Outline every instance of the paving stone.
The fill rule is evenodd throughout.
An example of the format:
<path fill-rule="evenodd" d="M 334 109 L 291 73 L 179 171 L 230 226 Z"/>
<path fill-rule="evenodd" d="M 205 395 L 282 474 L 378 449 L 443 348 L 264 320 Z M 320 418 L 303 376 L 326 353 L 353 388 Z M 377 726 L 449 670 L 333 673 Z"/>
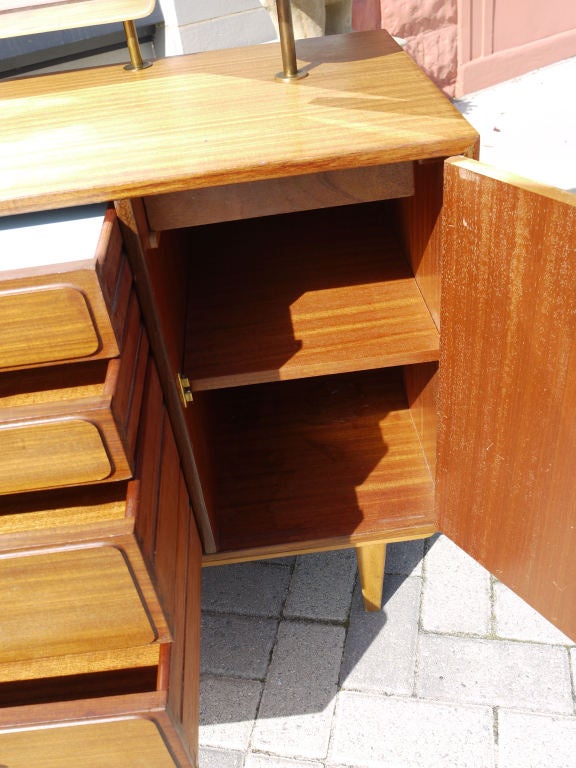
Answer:
<path fill-rule="evenodd" d="M 357 568 L 355 551 L 345 550 L 307 555 L 298 557 L 288 597 L 284 609 L 284 617 L 299 617 L 322 620 L 345 621 L 348 617 Z"/>
<path fill-rule="evenodd" d="M 387 575 L 384 582 L 383 609 L 379 612 L 366 612 L 363 607 L 360 586 L 355 591 L 341 672 L 341 686 L 348 689 L 411 695 L 413 691 L 421 589 L 422 583 L 420 577 L 407 577 Z"/>
<path fill-rule="evenodd" d="M 262 561 L 265 564 L 275 566 L 283 566 L 291 568 L 293 567 L 296 561 L 296 556 L 288 556 L 284 557 L 270 558 Z"/>
<path fill-rule="evenodd" d="M 278 757 L 250 753 L 246 758 L 244 768 L 323 768 L 322 764 L 318 762 L 301 761 Z"/>
<path fill-rule="evenodd" d="M 204 568 L 202 578 L 202 607 L 213 612 L 226 612 L 259 616 L 279 617 L 287 593 L 291 577 L 290 569 L 283 567 L 272 567 L 259 561 L 232 565 Z"/>
<path fill-rule="evenodd" d="M 498 716 L 498 730 L 499 734 L 498 755 L 500 768 L 573 768 L 576 763 L 576 717 L 557 717 L 500 710 Z"/>
<path fill-rule="evenodd" d="M 450 706 L 444 704 L 342 691 L 338 696 L 333 733 L 327 766 L 345 765 L 366 768 L 494 768 L 493 715 L 489 707 Z"/>
<path fill-rule="evenodd" d="M 446 537 L 440 535 L 426 554 L 424 562 L 424 585 L 422 605 L 422 626 L 427 631 L 484 635 L 489 634 L 491 618 L 490 574 Z"/>
<path fill-rule="evenodd" d="M 199 742 L 202 747 L 216 747 L 228 750 L 247 751 L 262 689 L 262 683 L 248 680 L 202 676 L 200 688 L 200 717 Z"/>
<path fill-rule="evenodd" d="M 258 717 L 252 737 L 252 747 L 256 750 L 299 759 L 323 759 L 327 751 L 345 632 L 343 627 L 314 623 L 301 623 L 284 621 L 280 624 L 277 644 L 274 651 L 263 694 Z"/>
<path fill-rule="evenodd" d="M 494 584 L 494 608 L 496 625 L 495 632 L 499 637 L 552 644 L 575 645 L 573 641 L 561 632 L 524 601 L 502 583 L 498 582 Z"/>
<path fill-rule="evenodd" d="M 242 768 L 243 764 L 244 756 L 243 752 L 233 752 L 225 750 L 219 750 L 203 748 L 199 750 L 199 768 Z"/>
<path fill-rule="evenodd" d="M 422 573 L 422 562 L 424 555 L 424 546 L 425 540 L 414 540 L 410 541 L 394 543 L 387 545 L 385 572 L 388 574 L 419 575 Z"/>
<path fill-rule="evenodd" d="M 421 634 L 419 640 L 417 695 L 425 698 L 456 702 L 484 704 L 514 708 L 523 708 L 534 711 L 572 714 L 573 708 L 567 652 L 565 648 L 507 641 Z"/>
<path fill-rule="evenodd" d="M 275 641 L 278 623 L 275 619 L 248 617 L 227 614 L 223 615 L 209 615 L 203 614 L 201 626 L 201 672 L 257 679 L 263 679 L 268 668 L 272 648 Z"/>

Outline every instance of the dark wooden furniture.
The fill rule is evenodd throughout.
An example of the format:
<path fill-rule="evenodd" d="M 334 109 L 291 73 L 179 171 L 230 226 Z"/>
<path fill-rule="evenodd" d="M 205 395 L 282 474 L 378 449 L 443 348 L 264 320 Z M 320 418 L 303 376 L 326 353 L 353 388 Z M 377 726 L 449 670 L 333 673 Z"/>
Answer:
<path fill-rule="evenodd" d="M 275 84 L 278 48 L 268 46 L 167 59 L 135 75 L 116 67 L 4 83 L 0 87 L 6 118 L 0 150 L 0 211 L 13 228 L 19 214 L 113 200 L 89 256 L 28 266 L 4 265 L 0 287 L 0 348 L 3 358 L 0 440 L 4 440 L 0 532 L 0 580 L 17 590 L 9 608 L 18 640 L 0 642 L 0 763 L 78 765 L 78 740 L 119 767 L 134 749 L 153 767 L 196 765 L 200 568 L 204 565 L 355 546 L 369 608 L 379 603 L 386 542 L 427 536 L 441 529 L 570 635 L 576 636 L 573 593 L 575 529 L 571 488 L 576 439 L 571 417 L 576 398 L 572 372 L 576 308 L 572 293 L 576 205 L 573 196 L 505 176 L 475 162 L 478 136 L 384 32 L 303 41 L 298 54 L 311 75 L 297 84 Z M 71 436 L 67 457 L 55 454 L 64 443 L 49 431 L 60 419 L 67 430 L 88 424 L 93 448 Z M 21 446 L 54 461 L 12 459 Z M 68 583 L 79 600 L 66 600 Z"/>

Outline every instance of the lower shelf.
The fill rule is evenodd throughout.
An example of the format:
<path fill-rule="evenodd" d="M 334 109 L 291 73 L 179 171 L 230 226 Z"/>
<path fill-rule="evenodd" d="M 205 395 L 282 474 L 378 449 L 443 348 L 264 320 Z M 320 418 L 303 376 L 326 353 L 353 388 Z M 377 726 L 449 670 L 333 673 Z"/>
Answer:
<path fill-rule="evenodd" d="M 402 369 L 389 369 L 206 392 L 201 400 L 206 424 L 213 439 L 210 449 L 213 461 L 213 499 L 220 546 L 217 555 L 207 557 L 205 562 L 222 560 L 234 552 L 274 553 L 288 548 L 303 551 L 328 544 L 344 546 L 381 538 L 418 538 L 434 533 L 434 484 L 404 395 Z"/>

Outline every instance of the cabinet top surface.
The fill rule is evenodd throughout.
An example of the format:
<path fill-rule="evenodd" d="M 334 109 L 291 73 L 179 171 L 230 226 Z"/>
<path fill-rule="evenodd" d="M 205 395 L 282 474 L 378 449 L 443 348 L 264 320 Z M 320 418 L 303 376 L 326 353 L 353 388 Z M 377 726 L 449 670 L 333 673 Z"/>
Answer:
<path fill-rule="evenodd" d="M 379 30 L 297 41 L 298 64 L 309 71 L 309 77 L 292 84 L 277 83 L 273 78 L 281 65 L 279 46 L 273 44 L 162 59 L 141 72 L 129 72 L 119 65 L 1 82 L 2 129 L 0 135 L 0 215 L 240 182 L 451 155 L 469 151 L 478 139 L 475 131 L 387 34 Z"/>

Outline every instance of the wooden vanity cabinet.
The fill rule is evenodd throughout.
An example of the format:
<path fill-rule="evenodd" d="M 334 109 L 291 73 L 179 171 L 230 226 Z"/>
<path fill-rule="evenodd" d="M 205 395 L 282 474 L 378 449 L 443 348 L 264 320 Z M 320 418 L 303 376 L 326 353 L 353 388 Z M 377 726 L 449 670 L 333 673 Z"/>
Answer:
<path fill-rule="evenodd" d="M 478 136 L 384 31 L 303 41 L 297 49 L 310 77 L 288 86 L 274 82 L 279 53 L 274 45 L 161 60 L 134 77 L 115 67 L 2 83 L 8 137 L 22 142 L 18 158 L 0 143 L 0 212 L 6 215 L 113 199 L 130 268 L 127 284 L 116 269 L 107 278 L 94 269 L 109 319 L 92 325 L 91 336 L 53 353 L 31 339 L 35 357 L 26 357 L 17 333 L 3 337 L 12 370 L 38 370 L 50 365 L 121 365 L 123 356 L 133 361 L 119 400 L 128 419 L 116 421 L 132 479 L 5 494 L 15 513 L 2 515 L 10 551 L 56 534 L 71 552 L 127 535 L 152 583 L 169 634 L 152 666 L 101 670 L 94 679 L 86 668 L 67 678 L 65 690 L 54 677 L 8 681 L 4 690 L 19 705 L 0 711 L 0 756 L 3 738 L 15 766 L 25 733 L 33 732 L 31 764 L 66 765 L 67 729 L 125 765 L 124 748 L 144 748 L 154 767 L 194 765 L 197 741 L 200 566 L 354 545 L 364 576 L 382 575 L 385 543 L 444 532 L 567 633 L 576 638 L 573 477 L 576 454 L 574 363 L 576 307 L 573 295 L 576 218 L 575 197 L 503 174 L 476 163 Z M 129 328 L 132 275 L 144 321 L 148 355 Z M 46 127 L 46 151 L 36 170 L 34 140 L 25 127 L 36 120 Z M 21 288 L 11 282 L 4 316 L 25 329 L 27 313 L 14 312 L 13 294 Z M 61 142 L 67 128 L 81 123 L 91 139 Z M 42 763 L 43 733 L 49 733 L 53 760 Z M 117 512 L 111 489 L 126 489 L 126 504 Z M 35 500 L 51 497 L 51 507 L 33 508 Z M 45 291 L 45 274 L 29 284 Z M 85 333 L 83 302 L 76 325 Z"/>
<path fill-rule="evenodd" d="M 439 357 L 439 334 L 404 253 L 396 230 L 400 214 L 398 201 L 382 201 L 194 227 L 181 232 L 177 248 L 186 255 L 179 279 L 186 287 L 186 300 L 175 304 L 183 310 L 182 358 L 172 365 L 189 379 L 193 400 L 184 411 L 214 546 L 205 556 L 205 563 L 343 546 L 429 534 L 434 531 L 434 483 L 410 409 L 403 378 L 415 379 L 409 369 L 431 371 Z M 161 234 L 159 251 L 149 254 L 150 262 L 167 263 Z M 157 298 L 155 306 L 169 308 L 169 302 Z"/>
<path fill-rule="evenodd" d="M 574 199 L 475 164 L 476 140 L 465 123 L 437 93 L 427 127 L 433 147 L 420 139 L 402 178 L 403 188 L 387 188 L 392 175 L 377 175 L 413 135 L 406 129 L 393 149 L 386 145 L 390 123 L 383 120 L 376 144 L 382 166 L 357 164 L 353 187 L 326 175 L 321 163 L 330 150 L 278 179 L 237 174 L 232 157 L 227 170 L 236 184 L 207 183 L 181 192 L 166 191 L 117 204 L 150 323 L 158 329 L 156 353 L 177 433 L 203 539 L 205 565 L 348 546 L 369 547 L 444 531 L 569 634 L 576 634 L 576 618 L 565 587 L 574 580 L 567 553 L 573 545 L 568 470 L 560 481 L 552 467 L 570 465 L 570 392 L 568 380 L 572 303 L 567 289 L 574 246 Z M 314 147 L 309 109 L 326 106 L 321 79 L 297 90 L 299 111 L 292 127 L 297 138 L 304 125 Z M 427 85 L 402 71 L 407 98 L 398 111 L 404 118 L 421 110 Z M 336 41 L 308 41 L 303 56 L 330 61 Z M 524 286 L 522 280 L 536 281 L 546 296 L 537 329 L 530 324 L 528 307 L 538 303 L 538 288 Z M 178 400 L 177 372 L 184 375 L 191 389 L 186 409 Z M 390 93 L 380 81 L 363 87 L 372 98 Z M 283 134 L 287 166 L 299 140 Z M 261 158 L 273 155 L 264 121 Z M 351 38 L 370 49 L 373 38 L 360 35 Z M 242 108 L 248 125 L 259 105 Z M 313 114 L 324 127 L 331 117 L 321 110 Z M 331 71 L 331 93 L 338 93 L 338 74 Z M 500 396 L 503 385 L 511 400 L 505 410 Z M 484 455 L 475 440 L 477 428 L 483 435 Z M 545 361 L 543 339 L 550 337 L 550 355 Z M 525 318 L 511 321 L 525 301 Z M 506 447 L 491 463 L 489 450 Z M 476 271 L 488 281 L 482 294 Z M 445 163 L 445 155 L 469 155 Z M 467 179 L 467 193 L 454 179 Z M 458 327 L 465 312 L 466 329 Z"/>

